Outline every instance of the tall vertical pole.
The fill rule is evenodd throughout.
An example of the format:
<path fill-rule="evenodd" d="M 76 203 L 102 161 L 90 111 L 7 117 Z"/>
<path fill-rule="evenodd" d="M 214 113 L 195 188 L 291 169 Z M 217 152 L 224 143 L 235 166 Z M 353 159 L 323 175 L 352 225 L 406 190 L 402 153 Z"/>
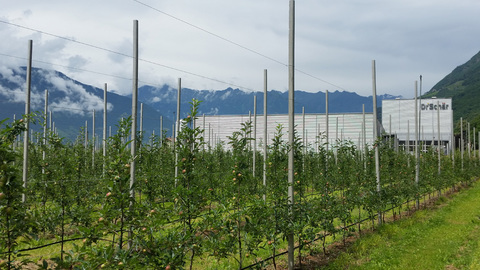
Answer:
<path fill-rule="evenodd" d="M 305 117 L 305 108 L 303 105 L 302 110 L 302 138 L 304 151 L 303 152 L 304 156 L 306 153 L 306 147 L 307 143 L 306 136 Z"/>
<path fill-rule="evenodd" d="M 302 107 L 302 132 L 303 150 L 302 167 L 302 171 L 306 170 L 305 169 L 305 159 L 307 143 L 308 143 L 307 138 L 306 140 L 307 136 L 305 125 L 305 107 Z"/>
<path fill-rule="evenodd" d="M 257 125 L 257 97 L 255 93 L 254 98 L 254 115 L 253 134 L 253 169 L 252 171 L 253 175 L 254 180 L 256 176 L 256 149 L 257 141 L 256 143 Z"/>
<path fill-rule="evenodd" d="M 143 142 L 144 129 L 143 128 L 143 103 L 141 103 L 140 106 L 140 135 Z"/>
<path fill-rule="evenodd" d="M 367 152 L 366 133 L 366 121 L 365 108 L 365 104 L 362 104 L 362 142 L 363 156 L 364 170 L 366 170 L 367 166 Z M 360 212 L 360 209 L 359 210 Z"/>
<path fill-rule="evenodd" d="M 46 146 L 47 142 L 47 132 L 48 114 L 48 90 L 45 90 L 45 96 L 44 113 L 44 117 L 43 136 L 43 142 L 44 146 Z M 45 147 L 44 149 L 42 152 L 42 160 L 45 161 L 46 157 Z M 42 166 L 42 173 L 45 173 L 45 168 L 46 167 Z"/>
<path fill-rule="evenodd" d="M 49 129 L 52 130 L 52 120 L 53 122 L 52 118 L 53 120 L 52 114 L 53 114 L 51 110 L 49 113 Z"/>
<path fill-rule="evenodd" d="M 149 146 L 152 147 L 154 146 L 155 130 L 154 128 L 152 131 L 151 139 L 149 141 Z"/>
<path fill-rule="evenodd" d="M 23 163 L 23 185 L 24 191 L 27 187 L 28 167 L 29 133 L 30 129 L 30 122 L 29 118 L 30 110 L 31 83 L 32 56 L 33 41 L 29 40 L 28 45 L 28 58 L 26 80 L 26 98 L 25 111 L 26 119 L 24 119 L 25 123 L 24 141 L 23 158 L 24 158 Z M 26 201 L 25 191 L 22 194 L 22 202 Z"/>
<path fill-rule="evenodd" d="M 107 83 L 105 83 L 104 86 L 104 97 L 103 122 L 102 142 L 102 147 L 103 165 L 103 175 L 105 175 L 106 167 L 106 159 L 107 139 Z"/>
<path fill-rule="evenodd" d="M 435 124 L 435 107 L 437 105 L 433 105 L 434 107 L 433 111 L 432 109 L 431 111 L 432 113 L 431 117 L 432 123 L 432 130 L 431 134 L 432 138 L 431 141 L 432 155 L 435 155 L 434 147 L 435 141 L 435 135 L 436 135 L 434 126 Z"/>
<path fill-rule="evenodd" d="M 326 106 L 326 111 L 325 115 L 326 127 L 326 151 L 328 155 L 329 147 L 329 106 L 328 95 L 328 91 L 327 89 L 325 94 Z"/>
<path fill-rule="evenodd" d="M 316 136 L 315 145 L 315 153 L 318 153 L 319 141 L 317 138 L 319 137 L 319 133 L 320 127 L 318 123 L 318 115 L 316 115 L 315 118 L 315 138 Z"/>
<path fill-rule="evenodd" d="M 211 139 L 211 132 L 212 134 L 211 129 L 211 125 L 212 124 L 208 123 L 208 144 L 209 148 L 212 148 L 212 144 L 213 146 Z"/>
<path fill-rule="evenodd" d="M 135 199 L 135 192 L 134 188 L 135 180 L 136 163 L 137 137 L 137 116 L 138 94 L 138 63 L 139 59 L 138 52 L 138 20 L 134 20 L 133 23 L 133 75 L 132 98 L 132 112 L 131 135 L 131 154 L 130 177 L 130 209 L 133 210 Z M 128 247 L 131 248 L 133 234 L 131 227 L 129 230 L 129 236 Z"/>
<path fill-rule="evenodd" d="M 136 160 L 136 155 L 137 135 L 136 137 L 137 129 L 137 116 L 138 94 L 138 60 L 139 62 L 138 53 L 138 20 L 134 20 L 133 23 L 133 75 L 132 98 L 132 112 L 131 135 L 131 155 L 130 180 L 130 196 L 132 201 L 131 206 L 133 207 L 133 203 L 135 199 L 135 193 L 134 186 L 135 182 Z M 131 241 L 129 241 L 129 245 L 131 245 Z"/>
<path fill-rule="evenodd" d="M 160 116 L 160 144 L 162 147 L 163 143 L 163 116 Z"/>
<path fill-rule="evenodd" d="M 476 158 L 477 156 L 477 151 L 474 150 L 477 148 L 477 144 L 475 131 L 475 127 L 473 127 L 473 139 L 472 148 L 473 154 L 473 158 Z"/>
<path fill-rule="evenodd" d="M 295 73 L 295 66 L 294 62 L 295 58 L 295 0 L 290 0 L 289 29 L 289 96 L 289 111 L 289 143 L 290 147 L 288 155 L 288 199 L 290 206 L 290 215 L 293 216 L 294 194 L 294 151 L 293 147 L 294 139 L 294 93 L 295 81 L 294 77 Z M 294 234 L 292 230 L 287 236 L 288 246 L 288 270 L 294 270 Z"/>
<path fill-rule="evenodd" d="M 419 125 L 419 130 L 421 127 L 421 136 L 419 136 L 420 143 L 419 141 L 419 143 L 422 151 L 426 151 L 427 146 L 426 143 L 425 137 L 424 126 Z"/>
<path fill-rule="evenodd" d="M 95 173 L 95 170 L 93 169 L 95 164 L 95 158 L 96 144 L 95 127 L 95 109 L 93 109 L 92 114 L 92 149 L 92 168 Z"/>
<path fill-rule="evenodd" d="M 480 131 L 479 131 L 477 136 L 478 146 L 478 156 L 480 160 Z"/>
<path fill-rule="evenodd" d="M 379 137 L 377 123 L 377 106 L 376 79 L 376 67 L 375 60 L 372 60 L 372 77 L 373 99 L 373 126 L 374 140 L 376 140 L 375 147 L 375 159 L 376 175 L 377 191 L 379 197 L 381 193 L 380 173 L 379 154 L 379 148 L 378 141 Z M 380 210 L 378 213 L 378 224 L 382 224 L 382 214 Z"/>
<path fill-rule="evenodd" d="M 366 153 L 366 121 L 365 108 L 365 104 L 362 104 L 362 143 L 363 145 L 361 149 L 363 149 L 365 155 Z M 366 158 L 366 155 L 365 156 Z"/>
<path fill-rule="evenodd" d="M 441 148 L 440 130 L 440 110 L 439 101 L 437 101 L 437 139 L 438 157 L 438 173 L 440 176 L 441 170 L 441 152 L 440 154 Z"/>
<path fill-rule="evenodd" d="M 107 137 L 107 83 L 105 83 L 104 86 L 104 102 L 103 121 L 103 132 L 102 136 L 103 144 L 102 143 L 103 149 L 103 156 L 106 157 L 106 153 Z"/>
<path fill-rule="evenodd" d="M 85 152 L 88 146 L 88 120 L 86 120 L 85 123 L 85 132 L 84 136 L 85 134 L 84 142 Z M 54 131 L 53 125 L 52 127 L 52 131 Z"/>
<path fill-rule="evenodd" d="M 468 157 L 470 160 L 471 156 L 471 141 L 470 130 L 471 132 L 470 126 L 470 122 L 467 122 L 467 141 Z"/>
<path fill-rule="evenodd" d="M 267 135 L 268 137 L 267 126 L 267 75 L 267 69 L 264 69 L 264 100 L 263 109 L 264 127 L 263 142 L 264 140 L 263 146 L 263 150 L 264 154 L 263 159 L 264 157 L 263 172 L 263 184 L 265 188 L 267 180 L 266 177 L 267 164 L 268 146 L 268 142 Z M 263 200 L 266 201 L 266 195 L 264 192 L 263 196 Z"/>
<path fill-rule="evenodd" d="M 339 118 L 338 116 L 334 119 L 336 120 L 335 129 L 335 139 L 336 145 L 337 147 L 335 148 L 338 148 L 339 132 Z"/>
<path fill-rule="evenodd" d="M 12 146 L 14 151 L 15 149 L 16 151 L 18 140 L 18 136 L 16 136 L 14 140 L 14 142 Z M 15 123 L 16 119 L 16 114 L 14 114 L 13 116 L 13 120 Z"/>
<path fill-rule="evenodd" d="M 92 137 L 93 147 L 93 151 L 95 151 L 95 131 L 96 133 L 95 128 L 95 109 L 93 109 L 92 112 Z"/>
<path fill-rule="evenodd" d="M 252 150 L 252 143 L 251 141 L 252 137 L 251 130 L 251 126 L 250 129 L 250 134 L 248 135 L 249 143 L 248 150 Z M 250 110 L 249 113 L 249 122 L 252 123 L 252 115 Z"/>
<path fill-rule="evenodd" d="M 407 132 L 406 147 L 407 159 L 407 167 L 410 168 L 410 122 L 411 121 L 407 120 Z"/>
<path fill-rule="evenodd" d="M 454 122 L 452 118 L 451 131 L 451 145 L 452 163 L 452 167 L 455 168 L 455 155 L 456 145 L 454 131 Z"/>
<path fill-rule="evenodd" d="M 407 153 L 409 153 L 410 147 L 409 148 L 410 144 L 410 120 L 407 120 L 407 134 L 406 145 Z"/>
<path fill-rule="evenodd" d="M 460 146 L 461 164 L 461 168 L 463 171 L 464 165 L 464 147 L 463 124 L 463 119 L 461 116 L 460 121 L 460 127 L 461 131 L 460 138 Z"/>
<path fill-rule="evenodd" d="M 180 131 L 180 116 L 181 96 L 181 88 L 182 90 L 181 82 L 181 78 L 178 78 L 178 82 L 177 101 L 176 122 L 176 135 L 177 137 Z M 175 186 L 177 185 L 178 179 L 178 151 L 175 151 Z M 174 138 L 174 143 L 176 143 L 176 138 Z M 174 149 L 176 149 L 175 147 L 174 145 Z"/>
<path fill-rule="evenodd" d="M 338 132 L 339 126 L 339 121 L 338 116 L 334 119 L 336 120 L 335 125 L 335 152 L 334 150 L 335 156 L 335 164 L 338 164 L 338 158 L 339 140 Z"/>
<path fill-rule="evenodd" d="M 420 81 L 420 85 L 419 92 L 420 90 L 419 100 L 418 117 L 418 128 L 419 126 L 418 132 L 420 132 L 420 127 L 422 127 L 422 133 L 423 135 L 423 128 L 421 122 L 422 103 L 421 94 L 422 96 L 422 94 L 423 76 L 421 74 L 419 77 Z M 422 146 L 422 148 L 425 143 L 424 137 L 422 136 L 422 143 L 421 141 Z M 419 135 L 419 139 L 420 141 L 420 137 Z M 433 134 L 432 135 L 433 137 Z"/>
<path fill-rule="evenodd" d="M 203 114 L 203 125 L 202 132 L 202 136 L 205 137 L 205 127 L 206 129 L 205 122 L 206 124 L 205 119 L 206 121 L 205 117 L 205 114 Z M 203 145 L 203 151 L 205 151 L 205 142 Z"/>
<path fill-rule="evenodd" d="M 415 184 L 418 190 L 419 181 L 420 165 L 420 161 L 419 140 L 419 131 L 420 125 L 419 127 L 420 120 L 419 122 L 420 115 L 418 106 L 417 89 L 418 83 L 419 82 L 415 81 L 415 153 L 416 159 L 415 180 Z M 417 193 L 416 198 L 416 208 L 418 211 L 419 207 L 419 196 Z"/>

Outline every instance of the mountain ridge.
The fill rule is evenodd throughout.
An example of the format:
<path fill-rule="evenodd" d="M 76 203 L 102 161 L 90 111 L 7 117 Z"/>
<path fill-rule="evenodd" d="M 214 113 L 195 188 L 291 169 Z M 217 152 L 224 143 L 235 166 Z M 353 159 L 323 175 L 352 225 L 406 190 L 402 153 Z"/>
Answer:
<path fill-rule="evenodd" d="M 452 105 L 454 112 L 454 120 L 458 121 L 462 116 L 465 121 L 471 121 L 476 127 L 480 127 L 480 109 L 477 107 L 480 102 L 480 52 L 479 52 L 469 60 L 463 64 L 458 66 L 441 80 L 429 91 L 423 97 L 430 97 L 435 96 L 441 98 L 452 98 Z"/>
<path fill-rule="evenodd" d="M 58 71 L 38 68 L 32 68 L 32 76 L 31 111 L 38 111 L 38 114 L 43 115 L 44 105 L 44 89 L 49 89 L 49 110 L 53 112 L 53 119 L 59 132 L 60 136 L 74 140 L 84 126 L 86 121 L 90 131 L 93 114 L 95 109 L 96 123 L 95 127 L 97 135 L 102 133 L 103 124 L 103 89 L 79 82 Z M 257 114 L 263 114 L 263 92 L 246 92 L 239 89 L 228 88 L 221 90 L 198 90 L 182 88 L 181 97 L 181 117 L 186 117 L 189 111 L 190 103 L 193 98 L 200 100 L 199 115 L 240 114 L 246 115 L 254 112 L 253 98 L 257 94 Z M 145 134 L 159 134 L 160 126 L 160 116 L 163 116 L 163 127 L 170 136 L 172 124 L 176 113 L 177 89 L 167 85 L 159 87 L 144 85 L 139 88 L 139 102 L 144 102 L 144 126 Z M 0 67 L 0 102 L 2 108 L 0 112 L 0 119 L 10 118 L 14 115 L 22 115 L 24 111 L 25 96 L 24 92 L 26 67 L 12 68 Z M 361 96 L 354 92 L 338 91 L 329 92 L 329 113 L 345 113 L 362 112 L 362 104 L 365 104 L 365 110 L 370 113 L 373 109 L 372 97 Z M 108 104 L 108 126 L 113 126 L 113 132 L 116 124 L 121 118 L 131 116 L 131 96 L 122 96 L 109 89 L 107 96 Z M 325 92 L 310 93 L 296 89 L 295 94 L 295 113 L 301 113 L 304 106 L 306 113 L 325 113 Z M 275 90 L 269 90 L 267 100 L 268 114 L 288 114 L 288 92 L 282 92 Z M 384 95 L 376 97 L 381 107 L 381 99 L 398 98 L 395 96 Z"/>
<path fill-rule="evenodd" d="M 75 139 L 87 122 L 87 129 L 92 130 L 93 110 L 95 111 L 97 138 L 103 131 L 103 100 L 104 90 L 72 79 L 59 71 L 36 68 L 32 68 L 31 101 L 31 112 L 37 112 L 39 121 L 43 121 L 44 103 L 44 90 L 48 88 L 48 108 L 53 114 L 53 120 L 61 137 L 66 137 L 71 140 Z M 11 118 L 15 115 L 19 118 L 25 111 L 25 96 L 24 92 L 26 71 L 25 67 L 10 69 L 0 68 L 0 106 L 0 119 Z M 109 90 L 107 94 L 107 127 L 112 125 L 114 133 L 116 130 L 115 126 L 121 118 L 131 116 L 131 99 L 117 94 Z M 160 113 L 146 104 L 143 111 L 151 116 L 144 119 L 146 131 L 151 132 L 154 125 L 159 125 Z M 171 119 L 165 119 L 165 126 L 171 126 Z M 34 125 L 33 129 L 39 131 L 39 125 Z"/>
<path fill-rule="evenodd" d="M 263 106 L 264 92 L 246 92 L 239 89 L 228 88 L 223 90 L 195 90 L 186 88 L 182 88 L 181 93 L 181 111 L 188 112 L 188 102 L 194 98 L 201 101 L 199 114 L 214 115 L 218 114 L 227 115 L 246 114 L 254 112 L 254 96 L 257 95 L 257 114 L 263 114 Z M 164 113 L 169 112 L 173 115 L 176 110 L 176 106 L 177 90 L 166 84 L 160 87 L 144 86 L 139 87 L 139 101 L 143 102 Z M 329 92 L 329 113 L 349 113 L 362 112 L 362 104 L 365 104 L 365 109 L 368 113 L 373 111 L 373 105 L 372 96 L 365 97 L 361 96 L 354 92 L 338 91 Z M 326 98 L 325 93 L 321 91 L 314 93 L 307 92 L 300 90 L 295 90 L 295 113 L 301 113 L 304 106 L 306 113 L 325 113 Z M 267 93 L 267 106 L 268 114 L 284 114 L 288 113 L 288 92 L 282 92 L 275 90 L 269 90 Z M 381 100 L 400 98 L 399 96 L 386 95 L 377 95 L 378 105 L 381 106 Z M 182 117 L 187 116 L 182 114 Z"/>

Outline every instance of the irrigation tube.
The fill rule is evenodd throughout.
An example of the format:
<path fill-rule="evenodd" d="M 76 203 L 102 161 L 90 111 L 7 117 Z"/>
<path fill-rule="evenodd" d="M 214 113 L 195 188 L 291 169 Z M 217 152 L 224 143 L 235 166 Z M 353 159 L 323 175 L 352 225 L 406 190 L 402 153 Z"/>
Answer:
<path fill-rule="evenodd" d="M 51 243 L 40 246 L 29 248 L 12 251 L 15 252 L 22 252 L 35 250 L 43 248 L 54 245 L 69 242 L 84 239 L 84 237 L 76 237 L 78 238 L 74 238 L 61 241 Z M 2 252 L 1 254 L 8 254 L 8 252 Z"/>

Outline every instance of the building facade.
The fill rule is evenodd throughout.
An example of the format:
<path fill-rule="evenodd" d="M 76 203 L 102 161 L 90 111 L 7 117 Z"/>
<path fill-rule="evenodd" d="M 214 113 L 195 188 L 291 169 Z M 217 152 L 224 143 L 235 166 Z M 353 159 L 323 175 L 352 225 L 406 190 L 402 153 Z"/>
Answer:
<path fill-rule="evenodd" d="M 418 138 L 421 144 L 425 147 L 435 145 L 440 141 L 440 146 L 445 150 L 450 150 L 452 146 L 453 134 L 453 121 L 452 98 L 431 98 L 429 99 L 417 99 L 418 119 Z M 415 133 L 415 99 L 396 99 L 394 100 L 382 100 L 382 124 L 386 133 L 397 138 L 400 145 L 408 145 L 413 146 L 416 138 Z"/>
<path fill-rule="evenodd" d="M 283 140 L 288 142 L 288 115 L 267 115 L 267 124 L 265 125 L 263 115 L 220 115 L 213 116 L 201 116 L 195 121 L 196 125 L 204 130 L 204 136 L 206 144 L 212 147 L 221 142 L 228 149 L 229 136 L 242 128 L 241 124 L 251 120 L 252 126 L 251 138 L 255 138 L 255 145 L 260 152 L 265 139 L 264 136 L 264 129 L 267 128 L 267 143 L 269 144 L 274 136 L 278 126 L 282 126 Z M 360 149 L 366 144 L 372 145 L 374 141 L 373 126 L 373 113 L 349 113 L 347 114 L 328 114 L 328 141 L 330 149 L 334 149 L 339 141 L 350 141 Z M 324 114 L 295 114 L 295 123 L 297 135 L 302 139 L 303 144 L 313 151 L 327 142 L 327 116 Z"/>

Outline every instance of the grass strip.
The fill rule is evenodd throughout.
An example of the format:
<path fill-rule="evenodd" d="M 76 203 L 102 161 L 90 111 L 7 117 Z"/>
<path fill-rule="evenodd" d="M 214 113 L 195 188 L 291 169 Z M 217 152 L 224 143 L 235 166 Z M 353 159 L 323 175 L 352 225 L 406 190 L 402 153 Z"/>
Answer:
<path fill-rule="evenodd" d="M 452 269 L 480 269 L 480 219 L 480 182 L 475 182 L 472 187 L 459 193 L 453 195 L 450 200 L 445 197 L 440 197 L 434 208 L 415 212 L 411 217 L 392 223 L 381 226 L 377 232 L 367 235 L 357 241 L 334 261 L 328 265 L 326 269 Z"/>

